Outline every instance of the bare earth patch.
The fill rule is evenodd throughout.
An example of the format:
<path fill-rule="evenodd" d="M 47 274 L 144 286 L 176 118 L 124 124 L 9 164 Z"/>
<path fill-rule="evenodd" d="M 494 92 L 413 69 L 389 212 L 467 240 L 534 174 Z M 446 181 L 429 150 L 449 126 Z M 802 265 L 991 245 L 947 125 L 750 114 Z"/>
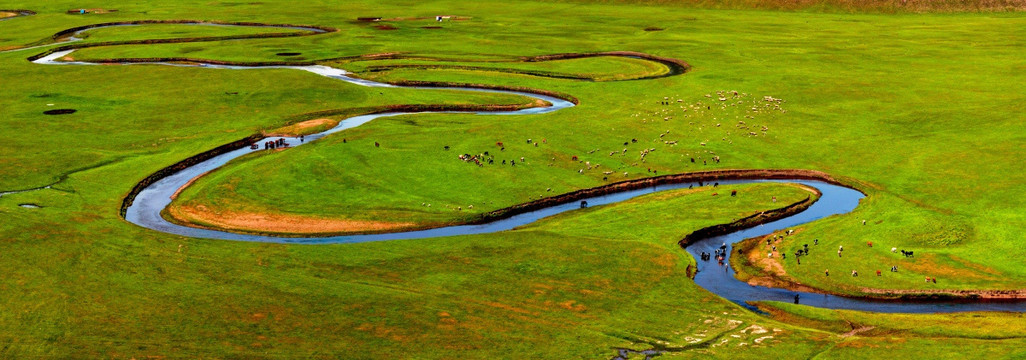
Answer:
<path fill-rule="evenodd" d="M 338 120 L 323 118 L 305 121 L 266 132 L 264 136 L 296 136 L 302 134 L 304 135 L 316 132 L 311 129 L 317 129 L 330 128 L 336 126 L 339 122 Z"/>
<path fill-rule="evenodd" d="M 782 288 L 797 291 L 821 293 L 834 293 L 802 284 L 789 276 L 777 258 L 778 254 L 771 258 L 767 257 L 765 250 L 760 245 L 755 248 L 745 251 L 744 255 L 748 263 L 759 269 L 759 273 L 750 275 L 749 279 L 744 279 L 749 285 Z M 934 296 L 942 296 L 960 298 L 1000 299 L 1026 299 L 1026 289 L 992 290 L 923 289 L 882 289 L 863 287 L 858 290 L 866 297 L 893 298 L 903 296 L 928 298 Z M 938 273 L 956 276 L 948 273 L 953 269 L 942 267 L 931 261 L 933 257 L 928 254 L 920 257 L 928 258 L 923 263 L 910 265 L 906 264 L 905 268 L 913 271 L 937 274 Z M 761 244 L 766 237 L 760 237 L 756 241 Z M 982 274 L 973 274 L 974 277 L 986 277 Z"/>
<path fill-rule="evenodd" d="M 286 214 L 267 214 L 231 211 L 212 211 L 204 206 L 172 206 L 167 209 L 170 216 L 180 221 L 207 224 L 208 227 L 265 233 L 269 232 L 278 233 L 313 234 L 381 231 L 394 230 L 411 227 L 415 223 L 336 219 L 328 219 Z"/>

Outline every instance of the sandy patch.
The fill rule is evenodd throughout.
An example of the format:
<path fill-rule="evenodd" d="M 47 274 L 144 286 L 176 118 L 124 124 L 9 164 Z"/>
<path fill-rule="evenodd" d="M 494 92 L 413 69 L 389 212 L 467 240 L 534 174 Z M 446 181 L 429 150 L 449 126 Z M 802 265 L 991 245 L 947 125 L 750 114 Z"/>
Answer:
<path fill-rule="evenodd" d="M 297 136 L 301 134 L 305 135 L 315 132 L 311 129 L 318 129 L 326 125 L 328 128 L 336 126 L 341 121 L 327 118 L 321 118 L 301 122 L 265 132 L 265 136 Z"/>
<path fill-rule="evenodd" d="M 777 260 L 780 255 L 780 252 L 774 252 L 774 257 L 771 258 L 767 256 L 768 251 L 760 246 L 757 246 L 756 248 L 746 253 L 749 262 L 759 268 L 766 273 L 781 277 L 786 276 L 786 272 L 784 269 L 782 264 Z"/>
<path fill-rule="evenodd" d="M 339 219 L 330 219 L 284 214 L 268 214 L 227 211 L 221 211 L 215 212 L 203 206 L 172 206 L 167 209 L 168 214 L 175 219 L 185 222 L 206 224 L 217 228 L 255 232 L 263 232 L 305 234 L 368 232 L 394 230 L 411 227 L 416 224 L 405 222 L 391 222 Z"/>
<path fill-rule="evenodd" d="M 10 12 L 0 12 L 0 18 L 4 18 L 16 16 L 18 15 L 18 13 Z"/>

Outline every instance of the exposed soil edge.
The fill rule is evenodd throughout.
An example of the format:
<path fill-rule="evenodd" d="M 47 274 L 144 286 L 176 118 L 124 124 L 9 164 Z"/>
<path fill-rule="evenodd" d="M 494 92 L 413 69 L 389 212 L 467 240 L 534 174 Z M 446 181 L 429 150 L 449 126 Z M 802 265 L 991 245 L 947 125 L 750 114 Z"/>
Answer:
<path fill-rule="evenodd" d="M 482 215 L 479 219 L 469 222 L 469 224 L 480 224 L 543 208 L 571 202 L 585 198 L 661 185 L 703 181 L 758 179 L 800 179 L 817 180 L 837 184 L 841 184 L 828 174 L 812 170 L 790 169 L 739 169 L 735 170 L 727 169 L 664 175 L 640 179 L 627 180 L 597 187 L 579 190 L 493 211 Z M 691 241 L 694 237 L 685 237 L 681 242 Z M 703 229 L 695 232 L 710 233 L 711 230 Z"/>
<path fill-rule="evenodd" d="M 670 69 L 667 73 L 614 81 L 627 81 L 655 79 L 683 74 L 690 70 L 691 66 L 683 60 L 630 51 L 610 51 L 606 52 L 584 53 L 565 53 L 524 57 L 518 57 L 519 62 L 538 62 L 609 56 L 637 58 L 659 63 Z M 437 58 L 418 56 L 409 56 L 398 54 L 381 54 L 376 56 L 358 60 L 399 59 L 441 61 L 449 61 Z M 510 72 L 536 76 L 578 80 L 592 80 L 591 78 L 552 73 L 516 70 Z M 489 60 L 491 61 L 469 61 L 474 62 L 496 63 L 501 61 Z M 446 65 L 423 65 L 423 67 L 442 66 Z M 485 68 L 489 70 L 503 70 L 492 68 Z M 329 60 L 347 60 L 341 58 Z M 393 65 L 393 67 L 401 67 L 401 65 Z M 419 67 L 418 64 L 411 67 Z M 452 66 L 458 68 L 461 66 Z"/>
<path fill-rule="evenodd" d="M 661 185 L 700 181 L 707 182 L 718 180 L 751 179 L 805 179 L 822 181 L 841 185 L 834 178 L 822 172 L 811 170 L 781 169 L 754 169 L 752 170 L 717 170 L 676 174 L 624 181 L 592 188 L 584 189 L 516 205 L 486 213 L 466 222 L 451 222 L 409 227 L 396 230 L 374 231 L 291 234 L 253 231 L 241 231 L 234 229 L 213 228 L 166 217 L 168 221 L 182 225 L 247 234 L 306 237 L 367 234 L 422 230 L 455 225 L 475 225 L 499 220 L 543 208 L 572 202 L 591 197 Z M 811 197 L 786 207 L 756 214 L 726 225 L 719 225 L 699 230 L 685 237 L 679 243 L 686 244 L 702 235 L 709 236 L 717 231 L 727 231 L 730 226 L 742 226 L 751 227 L 802 211 L 816 201 Z M 122 216 L 127 208 L 123 205 Z M 689 277 L 693 271 L 689 268 Z"/>
<path fill-rule="evenodd" d="M 136 196 L 144 189 L 150 185 L 160 180 L 177 172 L 222 154 L 246 147 L 264 137 L 259 134 L 255 134 L 247 137 L 215 148 L 187 158 L 176 163 L 161 169 L 148 176 L 135 185 L 128 193 L 123 200 L 119 213 L 122 218 L 125 217 L 128 207 L 132 205 Z"/>
<path fill-rule="evenodd" d="M 728 224 L 715 225 L 697 230 L 689 234 L 677 243 L 683 248 L 694 242 L 711 237 L 722 235 L 737 231 L 746 229 L 763 224 L 802 212 L 816 202 L 821 194 L 816 191 L 816 197 L 810 196 L 800 201 L 796 202 L 784 207 L 760 212 L 735 221 Z"/>
<path fill-rule="evenodd" d="M 135 185 L 123 200 L 119 214 L 123 218 L 139 192 L 153 183 L 173 174 L 181 170 L 225 153 L 249 146 L 266 136 L 260 134 L 254 134 L 244 138 L 195 155 L 159 170 L 145 178 Z M 331 111 L 356 112 L 363 115 L 390 112 L 415 112 L 438 111 L 511 111 L 519 110 L 531 106 L 522 104 L 518 105 L 446 105 L 392 105 L 381 107 L 373 107 L 339 110 L 332 110 L 305 114 L 305 116 L 319 116 Z"/>
<path fill-rule="evenodd" d="M 304 28 L 320 30 L 315 32 L 307 31 L 276 33 L 250 34 L 208 37 L 196 37 L 138 40 L 114 41 L 80 44 L 72 44 L 57 47 L 27 58 L 30 61 L 34 61 L 53 53 L 68 50 L 106 46 L 123 45 L 156 44 L 199 42 L 260 38 L 276 38 L 308 36 L 341 31 L 336 28 L 316 25 L 270 24 L 251 22 L 234 22 L 190 20 L 135 20 L 131 21 L 110 22 L 94 24 L 70 28 L 58 32 L 51 36 L 51 41 L 56 41 L 63 37 L 71 35 L 77 32 L 94 28 L 119 25 L 170 24 L 208 24 L 265 27 L 292 28 Z"/>
<path fill-rule="evenodd" d="M 735 221 L 728 224 L 715 225 L 697 230 L 687 235 L 677 243 L 684 249 L 692 243 L 698 241 L 711 237 L 727 234 L 733 232 L 750 228 L 794 215 L 807 209 L 818 200 L 821 194 L 818 190 L 812 189 L 816 193 L 815 197 L 810 196 L 800 201 L 796 202 L 784 207 L 760 212 Z M 693 279 L 696 274 L 695 269 L 689 264 L 686 270 L 687 276 Z"/>
<path fill-rule="evenodd" d="M 579 104 L 579 100 L 574 96 L 567 94 L 553 91 L 537 89 L 527 87 L 483 84 L 451 82 L 432 82 L 428 81 L 400 80 L 399 81 L 383 82 L 399 86 L 422 87 L 449 88 L 453 87 L 495 90 L 502 90 L 523 92 L 553 97 L 565 100 L 577 105 Z"/>
<path fill-rule="evenodd" d="M 746 239 L 739 242 L 734 245 L 738 256 L 730 257 L 729 264 L 735 272 L 735 277 L 739 280 L 750 284 L 797 291 L 815 293 L 826 293 L 825 291 L 788 279 L 775 276 L 762 271 L 758 266 L 750 262 L 744 254 L 756 247 L 772 234 L 763 236 Z M 845 296 L 851 296 L 851 294 L 846 294 L 830 293 L 834 295 Z"/>
<path fill-rule="evenodd" d="M 595 78 L 554 72 L 526 70 L 510 68 L 495 68 L 479 66 L 459 65 L 431 64 L 398 64 L 394 65 L 375 65 L 367 67 L 366 72 L 378 72 L 395 70 L 400 69 L 427 70 L 457 70 L 472 71 L 497 72 L 559 79 L 589 81 L 596 81 Z"/>
<path fill-rule="evenodd" d="M 0 12 L 4 12 L 15 13 L 15 15 L 3 18 L 0 19 L 7 19 L 25 16 L 29 16 L 38 14 L 34 11 L 25 9 L 0 9 Z"/>
<path fill-rule="evenodd" d="M 526 62 L 532 62 L 571 59 L 601 56 L 610 56 L 633 57 L 661 63 L 669 68 L 670 72 L 666 74 L 662 74 L 650 77 L 639 78 L 633 80 L 652 79 L 673 76 L 685 73 L 692 67 L 683 60 L 672 58 L 631 51 L 606 51 L 608 52 L 584 53 L 569 53 L 535 56 L 521 58 Z"/>
<path fill-rule="evenodd" d="M 782 277 L 767 273 L 756 265 L 751 263 L 746 256 L 730 257 L 730 264 L 739 280 L 755 285 L 771 287 L 803 292 L 827 294 L 852 298 L 901 301 L 916 301 L 987 300 L 997 301 L 1006 300 L 1026 299 L 1026 289 L 998 290 L 894 290 L 870 288 L 861 288 L 857 292 L 847 293 L 837 292 L 803 284 L 790 277 Z M 762 243 L 766 237 L 771 235 L 747 239 L 735 244 L 735 248 L 741 253 L 745 253 Z"/>
<path fill-rule="evenodd" d="M 690 69 L 690 65 L 682 60 L 656 56 L 638 52 L 619 51 L 618 52 L 582 53 L 568 53 L 528 57 L 520 57 L 519 62 L 537 62 L 608 56 L 639 58 L 661 64 L 669 70 L 665 73 L 620 80 L 602 80 L 602 82 L 613 81 L 629 81 L 655 79 L 683 74 Z M 494 68 L 464 65 L 424 64 L 400 64 L 398 65 L 388 65 L 368 66 L 367 71 L 374 72 L 403 68 L 424 69 L 443 69 L 489 71 L 500 72 L 561 79 L 592 81 L 601 81 L 591 77 L 552 72 L 504 68 Z M 394 56 L 393 59 L 408 58 L 400 56 Z M 491 64 L 496 61 L 487 61 Z"/>

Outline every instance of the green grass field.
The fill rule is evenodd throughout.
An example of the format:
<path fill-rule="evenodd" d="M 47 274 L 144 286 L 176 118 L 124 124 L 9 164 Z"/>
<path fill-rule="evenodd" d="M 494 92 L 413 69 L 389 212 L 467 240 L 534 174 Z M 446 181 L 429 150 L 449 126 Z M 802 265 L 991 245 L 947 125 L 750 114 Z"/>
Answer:
<path fill-rule="evenodd" d="M 823 171 L 860 187 L 868 196 L 853 213 L 807 224 L 778 246 L 789 251 L 816 238 L 825 249 L 846 248 L 842 259 L 829 250 L 783 266 L 790 278 L 825 290 L 854 295 L 871 290 L 1026 289 L 1021 231 L 1026 225 L 1023 173 L 1017 163 L 1026 153 L 1023 131 L 1026 17 L 1016 12 L 960 12 L 949 2 L 900 8 L 835 0 L 827 5 L 774 6 L 771 2 L 572 2 L 398 3 L 309 1 L 304 3 L 110 2 L 106 14 L 68 15 L 65 10 L 88 5 L 62 1 L 39 3 L 2 1 L 0 9 L 32 9 L 36 15 L 0 21 L 0 49 L 36 44 L 64 29 L 102 22 L 179 19 L 328 26 L 340 32 L 300 37 L 98 47 L 76 51 L 74 59 L 170 57 L 234 61 L 322 61 L 375 81 L 445 81 L 528 87 L 570 94 L 581 101 L 578 107 L 538 116 L 414 115 L 384 118 L 300 148 L 246 157 L 200 179 L 178 197 L 174 206 L 281 216 L 436 225 L 463 222 L 488 211 L 613 181 L 711 169 L 801 168 Z M 364 109 L 399 104 L 526 104 L 524 97 L 439 90 L 362 88 L 293 69 L 223 70 L 158 66 L 42 66 L 24 60 L 44 48 L 0 53 L 0 192 L 49 186 L 53 188 L 0 196 L 0 358 L 528 358 L 612 358 L 618 348 L 669 348 L 660 358 L 872 358 L 882 356 L 1004 358 L 1025 357 L 1021 314 L 894 315 L 855 313 L 767 303 L 768 315 L 755 314 L 698 288 L 684 273 L 693 260 L 675 242 L 691 231 L 798 201 L 808 193 L 787 185 L 747 185 L 736 198 L 710 196 L 711 189 L 654 194 L 616 205 L 569 212 L 514 231 L 490 235 L 344 245 L 294 246 L 191 239 L 138 228 L 118 217 L 121 200 L 140 179 L 177 161 L 246 136 L 318 117 L 318 111 Z M 257 34 L 278 30 L 161 24 L 91 30 L 87 42 Z M 524 56 L 621 50 L 682 59 L 693 66 L 687 75 L 633 81 L 611 81 L 663 74 L 666 68 L 638 59 L 606 57 L 545 62 L 517 62 Z M 356 17 L 432 17 L 438 13 L 471 17 L 461 21 L 388 21 L 395 30 L 382 30 Z M 902 272 L 882 277 L 821 276 L 824 267 L 836 272 L 886 270 L 895 264 Z M 457 154 L 493 153 L 497 163 L 480 167 L 460 161 Z M 352 61 L 335 58 L 400 52 L 406 59 Z M 890 253 L 891 246 L 916 251 L 915 260 Z M 77 108 L 74 114 L 48 117 L 43 110 Z M 1015 4 L 980 2 L 979 7 L 992 10 Z"/>

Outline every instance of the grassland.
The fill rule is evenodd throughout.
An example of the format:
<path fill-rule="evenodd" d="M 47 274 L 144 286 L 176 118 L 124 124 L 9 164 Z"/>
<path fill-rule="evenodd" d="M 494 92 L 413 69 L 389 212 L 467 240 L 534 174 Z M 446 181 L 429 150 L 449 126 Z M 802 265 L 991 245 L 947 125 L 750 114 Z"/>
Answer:
<path fill-rule="evenodd" d="M 640 81 L 598 82 L 550 78 L 481 69 L 398 67 L 359 75 L 380 80 L 453 81 L 523 86 L 569 93 L 582 100 L 579 107 L 541 116 L 420 115 L 382 119 L 307 147 L 253 156 L 202 179 L 180 197 L 182 204 L 344 218 L 446 223 L 550 194 L 603 184 L 606 170 L 621 179 L 716 168 L 805 168 L 825 171 L 859 184 L 870 196 L 852 215 L 818 221 L 801 229 L 784 248 L 819 238 L 821 246 L 851 250 L 840 259 L 812 256 L 810 269 L 784 264 L 790 276 L 838 292 L 856 292 L 867 285 L 842 276 L 820 279 L 821 267 L 871 269 L 892 263 L 891 246 L 915 250 L 917 258 L 898 265 L 903 272 L 872 287 L 929 291 L 922 276 L 941 277 L 944 289 L 1013 289 L 1025 287 L 1019 231 L 1026 225 L 1018 160 L 1024 154 L 1021 50 L 1026 21 L 1020 14 L 850 14 L 692 9 L 666 5 L 486 3 L 460 13 L 472 20 L 391 22 L 396 31 L 354 21 L 357 16 L 426 16 L 457 11 L 456 3 L 399 4 L 314 2 L 273 4 L 185 2 L 108 4 L 119 12 L 81 16 L 64 14 L 73 2 L 20 3 L 8 0 L 0 8 L 29 8 L 39 14 L 1 21 L 0 47 L 28 45 L 71 27 L 109 21 L 191 19 L 333 26 L 341 32 L 307 37 L 93 48 L 74 53 L 75 58 L 183 56 L 231 61 L 281 61 L 280 52 L 299 52 L 304 61 L 391 52 L 452 61 L 397 60 L 334 64 L 359 71 L 375 65 L 447 64 L 583 75 L 607 79 L 659 70 L 625 59 L 587 59 L 548 63 L 481 63 L 555 53 L 630 50 L 683 59 L 695 67 L 689 75 Z M 689 231 L 774 207 L 764 199 L 805 197 L 798 189 L 779 186 L 747 186 L 739 199 L 680 193 L 649 196 L 619 205 L 568 213 L 521 230 L 485 236 L 331 246 L 288 246 L 187 239 L 137 228 L 117 217 L 120 200 L 140 178 L 186 157 L 257 132 L 291 124 L 316 111 L 402 104 L 523 104 L 527 99 L 503 95 L 397 89 L 367 89 L 287 69 L 238 71 L 147 66 L 38 66 L 23 60 L 35 50 L 0 53 L 1 191 L 55 185 L 50 189 L 0 196 L 0 290 L 0 357 L 209 357 L 609 358 L 617 347 L 686 347 L 664 357 L 862 357 L 866 356 L 1023 357 L 1020 315 L 984 314 L 994 333 L 965 328 L 973 315 L 936 315 L 931 319 L 829 312 L 789 306 L 770 319 L 749 313 L 700 289 L 683 275 L 692 260 L 673 243 Z M 158 25 L 98 30 L 91 40 L 161 37 L 209 29 Z M 508 144 L 501 154 L 519 165 L 477 167 L 458 160 L 455 154 L 495 150 L 496 140 Z M 841 319 L 857 318 L 884 330 L 842 337 Z M 717 100 L 719 90 L 739 90 L 742 104 Z M 75 115 L 45 116 L 50 108 L 76 108 Z M 907 329 L 896 324 L 930 320 L 930 328 Z M 599 168 L 568 160 L 575 155 Z M 657 148 L 641 160 L 639 150 Z M 526 139 L 547 141 L 534 148 Z"/>

